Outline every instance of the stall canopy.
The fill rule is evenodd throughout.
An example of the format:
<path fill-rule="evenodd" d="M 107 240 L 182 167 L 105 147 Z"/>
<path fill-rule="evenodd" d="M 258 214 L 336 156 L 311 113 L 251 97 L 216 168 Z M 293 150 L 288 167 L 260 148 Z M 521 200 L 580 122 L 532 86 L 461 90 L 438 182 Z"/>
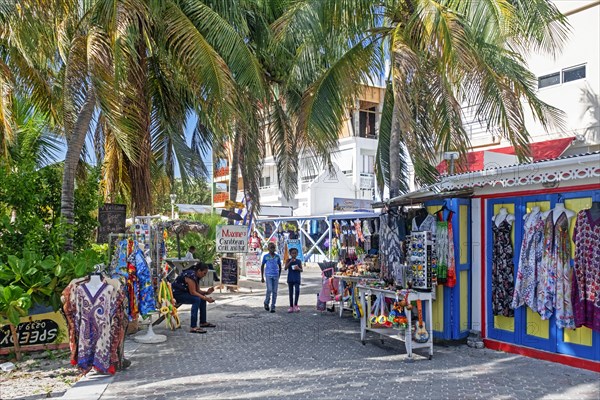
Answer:
<path fill-rule="evenodd" d="M 274 237 L 282 223 L 287 222 L 296 222 L 299 228 L 300 241 L 310 249 L 304 255 L 304 262 L 309 261 L 312 255 L 319 253 L 324 257 L 326 261 L 331 261 L 328 256 L 320 247 L 326 238 L 331 242 L 333 231 L 332 229 L 333 221 L 348 220 L 358 220 L 378 218 L 378 214 L 371 212 L 350 212 L 344 213 L 329 214 L 320 216 L 294 217 L 264 218 L 260 218 L 256 220 L 256 224 L 271 222 L 275 225 L 275 229 L 265 241 L 269 241 Z M 310 221 L 322 221 L 326 223 L 327 228 L 315 241 L 305 229 L 305 224 Z M 263 241 L 266 238 L 262 237 Z M 260 236 L 262 234 L 258 232 Z"/>
<path fill-rule="evenodd" d="M 193 232 L 197 233 L 204 234 L 208 231 L 208 225 L 200 222 L 195 221 L 177 220 L 167 221 L 162 223 L 162 229 L 166 229 L 168 232 L 175 233 L 177 240 L 178 258 L 181 258 L 180 239 L 180 235 L 185 235 L 188 233 Z"/>

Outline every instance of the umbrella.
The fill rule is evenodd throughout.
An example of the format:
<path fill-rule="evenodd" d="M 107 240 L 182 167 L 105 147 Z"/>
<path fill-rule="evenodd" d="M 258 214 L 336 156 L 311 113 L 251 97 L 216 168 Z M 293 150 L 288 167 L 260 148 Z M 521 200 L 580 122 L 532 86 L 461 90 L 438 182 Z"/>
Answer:
<path fill-rule="evenodd" d="M 184 235 L 188 233 L 193 232 L 197 233 L 204 234 L 208 231 L 209 227 L 208 225 L 200 222 L 195 221 L 179 220 L 173 220 L 164 222 L 162 227 L 169 232 L 175 233 L 177 240 L 178 258 L 181 258 L 180 241 L 180 235 Z"/>

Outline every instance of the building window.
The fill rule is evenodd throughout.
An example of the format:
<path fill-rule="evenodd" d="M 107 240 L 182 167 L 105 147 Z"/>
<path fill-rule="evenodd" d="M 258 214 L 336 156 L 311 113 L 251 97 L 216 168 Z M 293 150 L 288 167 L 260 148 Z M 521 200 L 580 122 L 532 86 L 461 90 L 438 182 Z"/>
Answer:
<path fill-rule="evenodd" d="M 586 65 L 579 65 L 579 66 L 562 69 L 562 71 L 551 74 L 546 75 L 538 78 L 538 89 L 559 84 L 586 78 Z"/>
<path fill-rule="evenodd" d="M 363 155 L 363 162 L 362 173 L 373 174 L 374 172 L 375 156 L 371 155 Z"/>
<path fill-rule="evenodd" d="M 573 68 L 565 69 L 562 72 L 562 77 L 563 83 L 585 78 L 586 76 L 586 68 L 585 64 L 580 66 L 574 67 Z"/>
<path fill-rule="evenodd" d="M 269 176 L 265 176 L 267 177 L 261 177 L 260 182 L 260 187 L 270 187 L 271 185 L 271 177 Z"/>
<path fill-rule="evenodd" d="M 538 87 L 539 89 L 550 86 L 560 84 L 560 73 L 557 72 L 552 74 L 543 76 L 538 78 Z"/>

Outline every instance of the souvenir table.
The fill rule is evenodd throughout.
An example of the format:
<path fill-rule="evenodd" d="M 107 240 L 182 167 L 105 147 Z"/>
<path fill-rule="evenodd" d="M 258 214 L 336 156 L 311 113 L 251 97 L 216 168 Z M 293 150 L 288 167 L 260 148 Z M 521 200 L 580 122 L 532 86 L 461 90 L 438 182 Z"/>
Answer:
<path fill-rule="evenodd" d="M 339 280 L 338 290 L 339 298 L 339 316 L 342 317 L 344 310 L 353 311 L 355 310 L 355 299 L 359 299 L 354 293 L 358 284 L 378 281 L 380 279 L 374 277 L 354 276 L 346 276 L 337 274 L 333 277 Z M 344 300 L 344 290 L 346 286 L 346 283 L 352 287 L 351 291 L 352 295 L 350 299 Z"/>
<path fill-rule="evenodd" d="M 432 359 L 433 353 L 432 310 L 432 296 L 431 292 L 421 292 L 410 290 L 395 291 L 382 289 L 358 284 L 357 288 L 359 292 L 362 310 L 361 321 L 361 340 L 364 346 L 367 331 L 378 333 L 382 342 L 384 337 L 392 338 L 404 342 L 409 360 L 413 361 L 412 353 L 414 349 L 426 348 L 429 349 L 429 359 Z M 371 314 L 372 306 L 371 295 L 376 295 L 383 299 L 391 299 L 396 302 L 400 299 L 406 297 L 407 291 L 409 301 L 411 304 L 420 299 L 425 313 L 425 328 L 429 334 L 425 342 L 421 343 L 413 341 L 413 334 L 412 311 L 416 311 L 416 307 L 405 307 L 406 321 L 407 326 L 402 328 L 395 326 L 387 327 L 383 327 L 378 323 L 374 325 Z"/>

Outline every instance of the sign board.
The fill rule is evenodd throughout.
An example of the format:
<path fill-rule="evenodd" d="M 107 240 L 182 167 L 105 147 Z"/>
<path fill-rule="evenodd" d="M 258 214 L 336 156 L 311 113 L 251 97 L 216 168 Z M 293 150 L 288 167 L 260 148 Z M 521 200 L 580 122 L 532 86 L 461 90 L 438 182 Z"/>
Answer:
<path fill-rule="evenodd" d="M 293 248 L 297 249 L 298 251 L 297 259 L 303 261 L 303 257 L 302 246 L 301 241 L 298 239 L 290 239 L 286 241 L 288 251 L 288 255 L 289 255 L 289 251 Z"/>
<path fill-rule="evenodd" d="M 17 329 L 17 337 L 23 351 L 35 351 L 47 348 L 56 348 L 69 343 L 68 333 L 65 318 L 58 312 L 51 312 L 22 317 Z M 12 351 L 13 347 L 13 338 L 9 326 L 5 325 L 0 328 L 0 354 L 6 354 Z"/>
<path fill-rule="evenodd" d="M 125 233 L 126 213 L 126 204 L 112 204 L 108 203 L 99 208 L 98 216 L 99 226 L 97 230 L 97 243 L 108 243 L 109 235 L 111 233 Z"/>
<path fill-rule="evenodd" d="M 245 258 L 246 276 L 252 278 L 261 278 L 261 252 L 250 252 L 246 254 Z"/>
<path fill-rule="evenodd" d="M 334 197 L 334 202 L 333 209 L 335 213 L 340 211 L 345 212 L 360 210 L 362 211 L 373 212 L 372 205 L 373 201 L 364 199 L 340 198 Z"/>
<path fill-rule="evenodd" d="M 216 253 L 246 253 L 248 250 L 248 227 L 243 225 L 218 225 L 216 232 Z"/>
<path fill-rule="evenodd" d="M 221 285 L 228 286 L 238 286 L 239 269 L 237 259 L 235 258 L 221 257 Z"/>

